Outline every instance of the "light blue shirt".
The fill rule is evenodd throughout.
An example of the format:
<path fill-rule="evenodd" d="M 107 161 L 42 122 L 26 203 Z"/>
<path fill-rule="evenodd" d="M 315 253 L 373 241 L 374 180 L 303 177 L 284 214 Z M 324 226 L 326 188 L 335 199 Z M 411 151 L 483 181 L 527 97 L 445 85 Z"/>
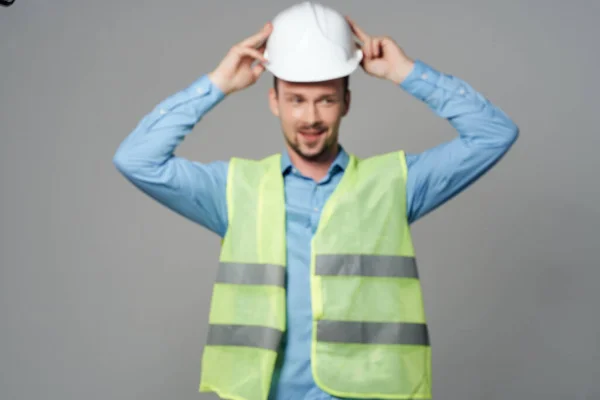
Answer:
<path fill-rule="evenodd" d="M 201 118 L 224 98 L 223 93 L 204 74 L 189 86 L 159 103 L 153 111 L 146 115 L 120 145 L 113 159 L 116 168 L 139 189 L 172 210 L 223 237 L 228 225 L 226 198 L 227 161 L 216 161 L 204 164 L 173 155 L 174 151 Z M 410 224 L 430 212 L 459 193 L 490 169 L 509 149 L 518 137 L 518 128 L 508 116 L 465 82 L 453 76 L 442 73 L 417 59 L 414 68 L 409 76 L 398 86 L 425 104 L 438 116 L 446 119 L 458 133 L 457 137 L 419 154 L 407 154 L 407 210 Z M 315 233 L 323 206 L 340 181 L 348 162 L 348 155 L 341 145 L 340 152 L 325 178 L 318 182 L 302 176 L 293 166 L 286 151 L 282 152 L 282 173 L 285 181 L 287 229 L 287 268 L 288 324 L 272 385 L 271 399 L 315 400 L 336 399 L 321 390 L 314 382 L 310 365 L 311 313 L 309 276 L 311 236 Z"/>

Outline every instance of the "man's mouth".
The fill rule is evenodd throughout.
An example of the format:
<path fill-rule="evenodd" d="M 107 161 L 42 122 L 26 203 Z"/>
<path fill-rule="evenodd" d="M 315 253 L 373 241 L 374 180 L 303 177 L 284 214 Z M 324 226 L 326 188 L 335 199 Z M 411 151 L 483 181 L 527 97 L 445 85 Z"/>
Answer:
<path fill-rule="evenodd" d="M 302 135 L 306 137 L 316 137 L 322 134 L 327 130 L 325 129 L 317 130 L 311 129 L 307 129 L 309 130 L 299 130 L 298 132 Z"/>

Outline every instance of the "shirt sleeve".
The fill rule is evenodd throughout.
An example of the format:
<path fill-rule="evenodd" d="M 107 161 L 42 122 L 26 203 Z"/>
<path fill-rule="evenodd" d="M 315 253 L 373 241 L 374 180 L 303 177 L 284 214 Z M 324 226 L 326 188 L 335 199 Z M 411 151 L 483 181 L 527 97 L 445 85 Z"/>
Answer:
<path fill-rule="evenodd" d="M 458 136 L 451 140 L 418 154 L 407 154 L 407 215 L 410 223 L 414 222 L 457 195 L 493 167 L 511 147 L 519 135 L 519 130 L 515 123 L 500 109 L 475 90 L 467 83 L 456 77 L 442 73 L 421 61 L 416 59 L 414 67 L 409 75 L 400 85 L 405 91 L 424 103 L 438 116 L 446 119 L 457 132 Z"/>
<path fill-rule="evenodd" d="M 113 157 L 113 163 L 121 174 L 140 190 L 170 209 L 223 237 L 227 225 L 226 182 L 228 163 L 224 161 L 205 163 L 190 160 L 174 155 L 175 150 L 203 117 L 224 98 L 224 94 L 211 82 L 207 75 L 203 75 L 186 88 L 170 96 L 161 102 L 139 122 L 132 132 L 122 141 Z"/>

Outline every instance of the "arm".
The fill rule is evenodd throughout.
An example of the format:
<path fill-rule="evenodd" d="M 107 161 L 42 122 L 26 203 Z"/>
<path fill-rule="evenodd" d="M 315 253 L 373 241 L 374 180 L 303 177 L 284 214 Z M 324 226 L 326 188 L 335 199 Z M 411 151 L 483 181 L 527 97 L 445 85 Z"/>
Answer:
<path fill-rule="evenodd" d="M 364 71 L 372 76 L 388 80 L 401 87 L 418 99 L 426 103 L 437 115 L 446 119 L 460 133 L 458 138 L 418 155 L 407 155 L 408 172 L 407 183 L 407 211 L 409 222 L 413 222 L 447 201 L 464 189 L 491 168 L 508 150 L 517 139 L 519 131 L 516 125 L 497 107 L 492 104 L 465 82 L 453 76 L 440 73 L 421 61 L 413 61 L 393 39 L 387 36 L 371 36 L 366 33 L 351 19 L 346 17 L 352 30 L 362 43 L 361 49 L 364 55 L 361 65 Z"/>
<path fill-rule="evenodd" d="M 206 113 L 214 107 L 226 96 L 250 86 L 256 82 L 265 70 L 265 43 L 272 30 L 272 24 L 266 23 L 260 31 L 233 46 L 215 69 L 210 73 L 201 77 L 190 86 L 163 101 L 149 114 L 144 117 L 130 135 L 122 142 L 113 158 L 113 162 L 119 171 L 131 182 L 141 190 L 159 202 L 185 217 L 194 221 L 222 237 L 224 237 L 228 223 L 226 195 L 226 187 L 228 164 L 224 162 L 214 162 L 206 164 L 190 161 L 174 155 L 174 151 Z M 260 61 L 255 66 L 252 61 Z"/>
<path fill-rule="evenodd" d="M 454 197 L 473 183 L 497 163 L 510 148 L 518 137 L 519 131 L 514 122 L 500 109 L 492 104 L 465 82 L 453 76 L 441 73 L 421 61 L 416 61 L 411 72 L 400 84 L 403 89 L 419 100 L 424 102 L 437 115 L 448 120 L 458 133 L 458 137 L 417 155 L 407 155 L 408 172 L 407 185 L 408 220 L 412 223 Z"/>
<path fill-rule="evenodd" d="M 227 163 L 220 161 L 204 164 L 184 159 L 173 154 L 176 148 L 192 130 L 202 117 L 224 98 L 224 94 L 205 74 L 188 87 L 167 98 L 156 106 L 154 110 L 145 116 L 119 146 L 113 158 L 113 163 L 121 174 L 143 192 L 172 210 L 223 237 L 225 231 L 227 215 L 225 190 L 227 171 Z"/>

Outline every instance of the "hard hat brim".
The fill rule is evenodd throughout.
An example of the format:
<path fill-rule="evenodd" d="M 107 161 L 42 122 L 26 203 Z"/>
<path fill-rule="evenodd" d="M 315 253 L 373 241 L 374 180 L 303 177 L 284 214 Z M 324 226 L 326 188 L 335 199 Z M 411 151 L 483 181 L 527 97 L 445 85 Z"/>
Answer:
<path fill-rule="evenodd" d="M 321 82 L 340 78 L 351 75 L 359 66 L 363 56 L 361 49 L 356 49 L 351 58 L 343 61 L 336 62 L 334 66 L 330 59 L 327 63 L 317 59 L 308 69 L 306 64 L 300 65 L 281 65 L 275 62 L 269 62 L 265 64 L 265 68 L 271 73 L 279 79 L 291 82 Z M 268 52 L 265 52 L 264 57 L 269 61 Z"/>

